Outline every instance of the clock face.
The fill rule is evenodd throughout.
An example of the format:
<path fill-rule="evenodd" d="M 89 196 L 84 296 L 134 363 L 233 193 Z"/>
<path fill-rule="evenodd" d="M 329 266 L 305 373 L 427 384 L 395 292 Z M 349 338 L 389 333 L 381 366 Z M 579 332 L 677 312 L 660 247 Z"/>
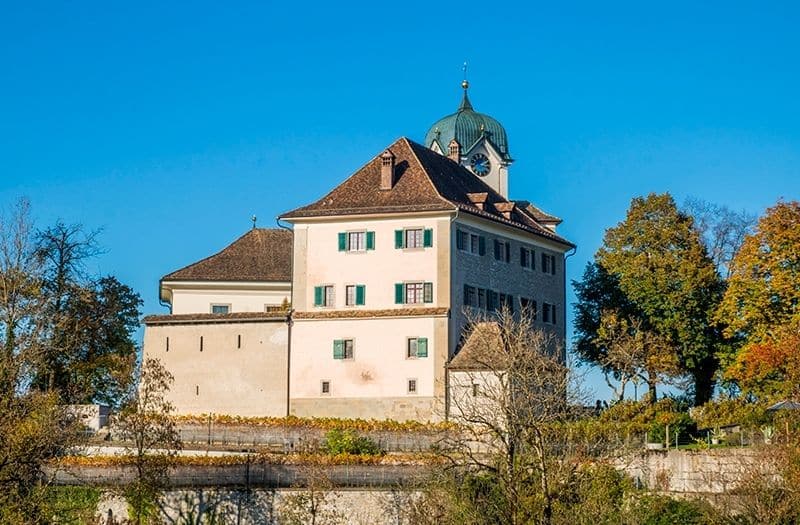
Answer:
<path fill-rule="evenodd" d="M 471 157 L 470 161 L 470 165 L 474 173 L 479 176 L 487 176 L 491 168 L 490 162 L 486 155 L 481 153 L 477 153 Z"/>

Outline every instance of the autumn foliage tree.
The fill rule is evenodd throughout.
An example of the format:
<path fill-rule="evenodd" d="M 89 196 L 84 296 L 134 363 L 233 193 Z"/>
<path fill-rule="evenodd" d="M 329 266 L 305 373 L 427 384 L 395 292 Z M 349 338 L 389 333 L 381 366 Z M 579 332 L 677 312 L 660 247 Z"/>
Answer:
<path fill-rule="evenodd" d="M 712 318 L 723 291 L 723 283 L 703 243 L 691 217 L 679 211 L 670 194 L 652 195 L 634 198 L 624 221 L 606 231 L 603 244 L 588 267 L 581 282 L 575 284 L 579 301 L 576 307 L 576 349 L 584 361 L 596 364 L 619 375 L 622 371 L 608 361 L 609 339 L 602 337 L 603 316 L 613 315 L 659 344 L 642 347 L 648 352 L 657 352 L 663 356 L 665 345 L 677 359 L 681 372 L 692 378 L 696 403 L 700 404 L 711 398 L 718 364 L 716 353 L 721 342 L 721 334 Z M 670 374 L 671 361 L 644 356 L 641 362 L 666 364 L 660 373 Z M 655 384 L 650 380 L 650 392 L 655 395 Z"/>
<path fill-rule="evenodd" d="M 798 382 L 794 372 L 799 359 L 798 332 L 800 325 L 800 202 L 780 202 L 768 209 L 758 223 L 754 233 L 746 237 L 739 251 L 731 262 L 731 276 L 723 299 L 716 313 L 717 319 L 727 325 L 726 334 L 740 342 L 738 348 L 724 357 L 725 377 L 735 382 L 744 390 L 759 395 L 788 394 Z"/>

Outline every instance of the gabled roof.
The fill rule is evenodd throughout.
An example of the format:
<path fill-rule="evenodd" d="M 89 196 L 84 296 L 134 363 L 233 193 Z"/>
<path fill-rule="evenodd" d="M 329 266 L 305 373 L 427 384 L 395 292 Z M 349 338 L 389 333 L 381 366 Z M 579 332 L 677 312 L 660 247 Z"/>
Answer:
<path fill-rule="evenodd" d="M 533 215 L 514 206 L 507 219 L 497 207 L 507 209 L 510 202 L 470 171 L 454 161 L 402 136 L 388 148 L 395 157 L 395 183 L 391 190 L 380 190 L 381 159 L 379 154 L 320 200 L 283 214 L 281 218 L 287 220 L 311 217 L 433 211 L 461 211 L 526 231 L 570 247 L 575 246 L 538 222 Z M 487 193 L 487 197 L 482 209 L 471 202 L 469 194 Z"/>
<path fill-rule="evenodd" d="M 253 228 L 220 252 L 164 276 L 161 281 L 210 281 L 291 282 L 292 232 L 282 229 Z"/>
<path fill-rule="evenodd" d="M 502 351 L 503 347 L 500 328 L 497 322 L 485 321 L 475 324 L 467 339 L 459 351 L 447 365 L 450 370 L 476 370 L 495 371 L 503 369 L 508 358 Z"/>

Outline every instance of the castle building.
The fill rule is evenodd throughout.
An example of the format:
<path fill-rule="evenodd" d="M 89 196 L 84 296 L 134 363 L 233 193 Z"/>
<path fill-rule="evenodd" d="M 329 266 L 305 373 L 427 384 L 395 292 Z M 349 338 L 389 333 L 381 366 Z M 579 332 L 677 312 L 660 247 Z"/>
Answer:
<path fill-rule="evenodd" d="M 425 145 L 400 137 L 318 201 L 280 215 L 292 229 L 252 229 L 222 251 L 161 278 L 160 299 L 170 306 L 170 314 L 145 317 L 144 354 L 159 358 L 176 378 L 169 396 L 180 414 L 216 413 L 249 416 L 309 416 L 439 420 L 447 417 L 448 364 L 459 354 L 468 322 L 505 306 L 515 311 L 531 309 L 540 328 L 552 331 L 563 345 L 565 337 L 565 254 L 575 246 L 555 232 L 561 220 L 542 211 L 526 200 L 510 200 L 508 182 L 511 159 L 505 130 L 496 119 L 474 111 L 467 95 L 467 82 L 458 111 L 437 121 L 426 134 Z"/>

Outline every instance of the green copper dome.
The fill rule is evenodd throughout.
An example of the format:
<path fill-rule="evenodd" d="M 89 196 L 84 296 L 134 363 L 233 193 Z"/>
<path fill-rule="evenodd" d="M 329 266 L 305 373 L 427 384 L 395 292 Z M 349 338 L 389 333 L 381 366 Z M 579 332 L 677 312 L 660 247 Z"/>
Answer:
<path fill-rule="evenodd" d="M 465 81 L 462 85 L 464 89 L 464 95 L 458 111 L 441 119 L 431 126 L 425 137 L 425 145 L 429 147 L 436 141 L 441 151 L 446 155 L 451 141 L 455 139 L 459 144 L 463 153 L 468 152 L 476 142 L 484 135 L 504 159 L 510 160 L 506 131 L 497 120 L 487 115 L 474 111 L 467 95 L 468 85 Z"/>

